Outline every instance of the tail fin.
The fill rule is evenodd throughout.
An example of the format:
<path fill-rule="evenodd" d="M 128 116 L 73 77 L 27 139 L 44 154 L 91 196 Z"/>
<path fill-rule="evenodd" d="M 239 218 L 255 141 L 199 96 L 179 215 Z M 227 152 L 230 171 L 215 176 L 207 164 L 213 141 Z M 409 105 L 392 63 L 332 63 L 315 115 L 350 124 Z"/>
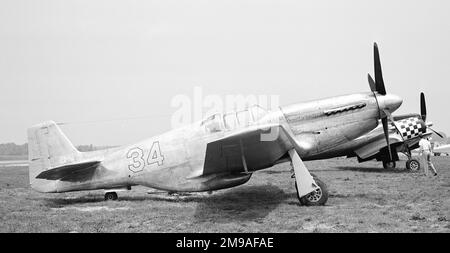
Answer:
<path fill-rule="evenodd" d="M 66 164 L 75 162 L 79 156 L 79 152 L 68 139 L 54 121 L 49 121 L 34 126 L 28 129 L 28 145 L 29 167 L 29 178 L 31 187 L 37 191 L 46 192 L 56 192 L 55 182 L 42 179 L 36 179 L 37 175 L 46 170 Z"/>

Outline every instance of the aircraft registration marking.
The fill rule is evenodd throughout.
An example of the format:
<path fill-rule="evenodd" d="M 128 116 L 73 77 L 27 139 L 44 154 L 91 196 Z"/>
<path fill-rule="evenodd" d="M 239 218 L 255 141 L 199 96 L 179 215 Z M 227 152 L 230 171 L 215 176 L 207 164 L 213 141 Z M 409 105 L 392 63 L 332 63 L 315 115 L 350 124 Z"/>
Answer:
<path fill-rule="evenodd" d="M 143 148 L 137 147 L 131 148 L 127 153 L 126 157 L 129 159 L 130 163 L 128 166 L 129 170 L 135 173 L 142 171 L 145 167 L 153 164 L 157 164 L 157 166 L 163 165 L 164 157 L 161 152 L 159 141 L 155 141 L 152 145 L 148 152 L 147 159 L 145 159 L 145 152 Z"/>

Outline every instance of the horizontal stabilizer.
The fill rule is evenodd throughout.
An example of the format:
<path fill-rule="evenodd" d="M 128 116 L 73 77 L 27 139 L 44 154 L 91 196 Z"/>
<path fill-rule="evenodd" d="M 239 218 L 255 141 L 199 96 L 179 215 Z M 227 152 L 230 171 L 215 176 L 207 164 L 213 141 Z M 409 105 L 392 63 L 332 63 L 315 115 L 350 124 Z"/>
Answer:
<path fill-rule="evenodd" d="M 53 180 L 72 181 L 83 181 L 83 179 L 90 175 L 92 175 L 100 163 L 100 161 L 87 161 L 89 162 L 76 163 L 65 165 L 47 170 L 42 172 L 35 177 L 41 179 Z"/>

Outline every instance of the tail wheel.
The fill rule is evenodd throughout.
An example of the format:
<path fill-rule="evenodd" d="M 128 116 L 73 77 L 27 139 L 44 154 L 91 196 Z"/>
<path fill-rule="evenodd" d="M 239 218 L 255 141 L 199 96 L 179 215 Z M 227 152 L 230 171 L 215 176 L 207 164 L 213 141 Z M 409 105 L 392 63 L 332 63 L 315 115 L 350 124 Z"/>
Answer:
<path fill-rule="evenodd" d="M 411 159 L 406 162 L 406 168 L 409 170 L 414 171 L 418 171 L 420 168 L 420 162 L 418 160 L 414 159 Z"/>
<path fill-rule="evenodd" d="M 113 200 L 117 200 L 118 198 L 118 196 L 116 192 L 107 192 L 104 197 L 106 201 Z"/>
<path fill-rule="evenodd" d="M 383 168 L 388 169 L 393 169 L 397 166 L 396 165 L 395 161 L 389 161 L 391 162 L 387 161 L 383 161 Z"/>
<path fill-rule="evenodd" d="M 326 185 L 319 179 L 315 176 L 312 176 L 319 187 L 314 191 L 302 197 L 298 197 L 298 191 L 297 184 L 295 181 L 295 186 L 297 193 L 297 197 L 302 205 L 309 206 L 316 206 L 323 205 L 327 202 L 328 198 L 328 191 Z"/>

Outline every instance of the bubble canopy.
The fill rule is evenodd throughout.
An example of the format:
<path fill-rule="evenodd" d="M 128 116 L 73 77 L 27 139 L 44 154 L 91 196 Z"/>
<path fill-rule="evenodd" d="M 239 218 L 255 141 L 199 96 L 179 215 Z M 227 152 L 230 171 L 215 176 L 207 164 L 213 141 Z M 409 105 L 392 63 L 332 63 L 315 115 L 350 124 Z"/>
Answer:
<path fill-rule="evenodd" d="M 258 105 L 254 105 L 243 110 L 224 113 L 216 113 L 207 117 L 201 121 L 201 126 L 204 126 L 206 131 L 211 132 L 217 132 L 226 130 L 230 130 L 250 125 L 254 122 L 258 121 L 262 117 L 267 114 L 267 110 L 262 107 Z"/>

